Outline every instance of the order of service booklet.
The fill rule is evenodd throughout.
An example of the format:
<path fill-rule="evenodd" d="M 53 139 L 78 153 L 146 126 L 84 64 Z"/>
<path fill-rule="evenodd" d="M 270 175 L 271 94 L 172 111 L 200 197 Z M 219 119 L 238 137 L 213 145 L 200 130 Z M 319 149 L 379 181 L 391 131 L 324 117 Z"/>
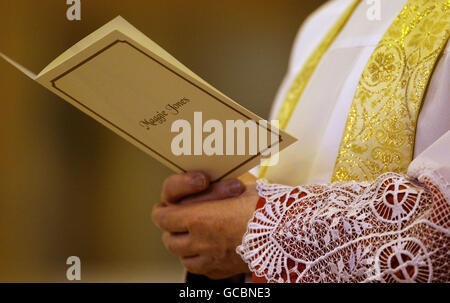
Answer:
<path fill-rule="evenodd" d="M 280 151 L 297 140 L 293 137 L 269 124 L 259 117 L 230 99 L 200 78 L 123 18 L 119 16 L 83 39 L 58 57 L 36 76 L 32 73 L 0 52 L 1 56 L 28 76 L 161 162 L 176 172 L 185 172 L 191 170 L 202 170 L 209 174 L 213 182 L 225 178 L 237 177 L 246 171 L 260 164 L 261 158 L 270 150 Z M 242 144 L 249 143 L 255 136 L 248 128 L 245 142 L 241 142 L 238 133 L 227 143 L 226 132 L 226 121 L 255 121 L 260 131 L 258 138 L 262 143 L 261 128 L 267 137 L 265 145 L 258 144 L 257 151 L 246 148 L 245 152 L 225 152 L 228 143 Z M 218 132 L 218 128 L 226 134 L 217 134 L 208 141 L 214 152 L 201 150 L 213 130 Z M 211 132 L 204 132 L 208 120 L 215 121 L 206 128 Z M 186 128 L 191 127 L 188 135 Z"/>

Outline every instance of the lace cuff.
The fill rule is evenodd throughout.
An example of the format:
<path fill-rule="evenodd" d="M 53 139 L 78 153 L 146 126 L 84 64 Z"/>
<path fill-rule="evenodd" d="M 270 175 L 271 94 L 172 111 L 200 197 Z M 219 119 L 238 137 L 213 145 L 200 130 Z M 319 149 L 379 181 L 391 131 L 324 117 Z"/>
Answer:
<path fill-rule="evenodd" d="M 344 182 L 329 184 L 292 187 L 259 181 L 257 190 L 266 203 L 256 210 L 240 245 L 237 250 L 256 277 L 261 277 L 268 282 L 447 282 L 450 278 L 450 256 L 448 248 L 450 241 L 450 205 L 443 183 L 436 181 L 431 173 L 424 174 L 415 179 L 393 173 L 387 173 L 380 176 L 374 183 Z"/>

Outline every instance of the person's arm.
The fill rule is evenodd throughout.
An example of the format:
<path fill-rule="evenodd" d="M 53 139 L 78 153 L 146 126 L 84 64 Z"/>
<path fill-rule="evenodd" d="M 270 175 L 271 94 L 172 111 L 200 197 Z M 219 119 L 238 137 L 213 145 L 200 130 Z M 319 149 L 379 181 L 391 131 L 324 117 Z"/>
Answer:
<path fill-rule="evenodd" d="M 412 162 L 406 175 L 391 173 L 382 174 L 374 183 L 344 182 L 340 183 L 291 187 L 260 182 L 258 186 L 258 193 L 261 198 L 241 244 L 237 250 L 254 274 L 254 281 L 287 282 L 366 282 L 375 281 L 398 282 L 448 282 L 450 278 L 450 257 L 448 253 L 450 242 L 450 201 L 449 197 L 450 171 L 450 130 Z"/>

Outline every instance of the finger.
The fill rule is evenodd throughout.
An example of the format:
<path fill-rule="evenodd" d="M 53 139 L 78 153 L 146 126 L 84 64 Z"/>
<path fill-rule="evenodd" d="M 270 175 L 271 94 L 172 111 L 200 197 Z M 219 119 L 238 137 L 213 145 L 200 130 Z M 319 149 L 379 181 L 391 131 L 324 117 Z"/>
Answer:
<path fill-rule="evenodd" d="M 188 230 L 186 222 L 186 218 L 189 218 L 189 214 L 186 214 L 185 208 L 174 207 L 168 206 L 163 202 L 162 202 L 155 205 L 152 212 L 152 219 L 157 226 L 161 229 L 170 232 L 176 233 L 180 233 L 187 232 Z"/>
<path fill-rule="evenodd" d="M 229 180 L 224 180 L 214 184 L 205 191 L 199 194 L 193 195 L 188 197 L 181 200 L 181 203 L 185 204 L 202 202 L 205 201 L 210 201 L 219 200 L 236 197 L 242 194 L 245 190 L 245 186 L 240 180 L 236 179 L 227 179 Z"/>
<path fill-rule="evenodd" d="M 209 271 L 207 258 L 201 255 L 197 255 L 197 256 L 181 258 L 181 262 L 188 272 L 195 274 L 204 274 L 208 272 Z"/>
<path fill-rule="evenodd" d="M 176 233 L 164 232 L 162 236 L 162 240 L 167 250 L 176 255 L 182 257 L 192 257 L 198 254 L 194 251 L 190 235 L 189 233 Z"/>
<path fill-rule="evenodd" d="M 203 191 L 208 188 L 209 184 L 209 177 L 204 173 L 200 171 L 193 171 L 181 174 L 176 174 L 169 177 L 164 181 L 162 193 L 162 201 L 173 203 L 186 196 L 198 193 Z"/>

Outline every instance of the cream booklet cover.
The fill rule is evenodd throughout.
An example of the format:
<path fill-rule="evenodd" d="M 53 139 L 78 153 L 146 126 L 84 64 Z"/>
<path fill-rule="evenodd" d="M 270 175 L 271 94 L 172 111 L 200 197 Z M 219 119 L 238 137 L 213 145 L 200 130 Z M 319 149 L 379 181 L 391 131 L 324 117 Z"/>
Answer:
<path fill-rule="evenodd" d="M 53 61 L 41 73 L 35 75 L 4 55 L 2 57 L 33 79 L 96 120 L 175 171 L 202 170 L 209 174 L 213 181 L 238 176 L 259 164 L 262 156 L 270 155 L 269 151 L 280 151 L 297 140 L 271 125 L 227 97 L 192 72 L 124 19 L 120 15 L 76 44 Z M 259 134 L 252 132 L 250 127 L 243 129 L 246 135 L 243 142 L 243 133 L 239 134 L 238 126 L 250 126 L 249 121 L 256 123 Z M 226 124 L 234 120 L 235 129 Z M 257 149 L 251 148 L 251 143 L 256 143 Z M 243 150 L 242 145 L 249 145 Z"/>

